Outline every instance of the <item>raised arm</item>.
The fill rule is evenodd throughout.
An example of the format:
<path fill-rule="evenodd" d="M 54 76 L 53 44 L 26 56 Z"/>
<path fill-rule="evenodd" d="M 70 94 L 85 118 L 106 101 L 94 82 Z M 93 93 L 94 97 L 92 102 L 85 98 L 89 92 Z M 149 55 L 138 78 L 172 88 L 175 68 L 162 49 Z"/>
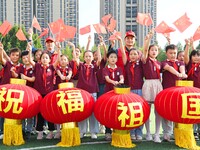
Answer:
<path fill-rule="evenodd" d="M 73 43 L 68 41 L 67 45 L 68 44 L 72 49 L 72 53 L 73 59 L 74 61 L 76 59 L 76 55 L 75 46 Z"/>
<path fill-rule="evenodd" d="M 97 59 L 98 57 L 96 64 L 98 66 L 99 66 L 102 58 L 101 57 L 101 50 L 100 52 L 101 44 L 103 43 L 99 43 L 98 46 L 96 54 L 97 52 Z"/>
<path fill-rule="evenodd" d="M 120 48 L 122 55 L 122 59 L 124 66 L 127 62 L 127 58 L 124 47 L 122 39 L 118 34 L 116 37 L 120 44 Z"/>
<path fill-rule="evenodd" d="M 184 51 L 184 63 L 187 65 L 189 62 L 189 46 L 190 44 L 188 39 L 185 39 L 185 43 L 186 45 Z"/>
<path fill-rule="evenodd" d="M 154 33 L 153 30 L 149 32 L 149 34 L 145 37 L 143 49 L 143 50 L 142 60 L 145 64 L 148 56 L 148 51 L 150 44 L 150 42 L 152 38 Z"/>
<path fill-rule="evenodd" d="M 33 59 L 31 58 L 33 58 L 32 55 L 32 48 L 30 44 L 28 43 L 26 50 L 28 50 L 29 51 L 28 58 L 29 61 L 32 66 L 35 67 L 35 63 Z"/>
<path fill-rule="evenodd" d="M 86 47 L 86 51 L 89 50 L 90 45 L 91 41 L 91 35 L 89 35 L 88 38 L 87 46 Z"/>
<path fill-rule="evenodd" d="M 4 44 L 0 43 L 0 62 L 3 66 L 4 65 L 6 64 L 6 60 L 3 55 L 4 55 L 5 51 L 4 50 L 3 45 Z"/>
<path fill-rule="evenodd" d="M 61 46 L 59 42 L 58 42 L 55 44 L 57 48 L 56 52 L 57 50 L 57 56 L 56 60 L 53 64 L 54 69 L 56 70 L 56 68 L 59 63 L 61 52 L 60 50 Z"/>
<path fill-rule="evenodd" d="M 102 36 L 99 36 L 100 41 L 103 48 L 104 53 L 103 58 L 105 62 L 107 59 L 107 55 L 106 57 L 107 53 L 107 49 L 104 41 Z"/>

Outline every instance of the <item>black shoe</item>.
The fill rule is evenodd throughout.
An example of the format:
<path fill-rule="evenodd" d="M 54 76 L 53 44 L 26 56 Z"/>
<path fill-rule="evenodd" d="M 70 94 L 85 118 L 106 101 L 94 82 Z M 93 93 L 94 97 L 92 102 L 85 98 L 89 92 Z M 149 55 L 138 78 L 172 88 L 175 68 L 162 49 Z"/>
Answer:
<path fill-rule="evenodd" d="M 25 139 L 28 140 L 31 138 L 31 133 L 30 132 L 26 132 L 26 136 Z"/>
<path fill-rule="evenodd" d="M 198 133 L 194 133 L 194 136 L 195 140 L 199 140 Z"/>

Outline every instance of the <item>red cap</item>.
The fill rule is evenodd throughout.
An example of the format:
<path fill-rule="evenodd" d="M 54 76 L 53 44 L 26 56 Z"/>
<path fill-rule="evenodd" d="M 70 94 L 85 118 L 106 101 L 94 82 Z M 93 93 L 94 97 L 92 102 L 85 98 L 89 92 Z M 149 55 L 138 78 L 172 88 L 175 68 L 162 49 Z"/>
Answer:
<path fill-rule="evenodd" d="M 47 37 L 45 41 L 45 42 L 50 41 L 54 42 L 54 39 L 51 37 Z"/>
<path fill-rule="evenodd" d="M 135 37 L 135 33 L 132 31 L 127 31 L 125 37 L 126 39 L 127 36 L 131 36 Z"/>

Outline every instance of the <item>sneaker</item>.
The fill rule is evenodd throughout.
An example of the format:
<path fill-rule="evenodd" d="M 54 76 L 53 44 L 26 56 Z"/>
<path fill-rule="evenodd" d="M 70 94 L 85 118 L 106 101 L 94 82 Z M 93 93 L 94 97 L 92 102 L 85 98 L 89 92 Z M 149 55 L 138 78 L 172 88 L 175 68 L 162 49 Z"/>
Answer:
<path fill-rule="evenodd" d="M 158 135 L 154 135 L 154 142 L 157 143 L 161 143 L 160 136 Z"/>
<path fill-rule="evenodd" d="M 170 142 L 170 136 L 166 134 L 164 134 L 163 139 L 164 142 Z"/>
<path fill-rule="evenodd" d="M 148 141 L 152 141 L 152 135 L 150 134 L 146 134 L 146 140 Z"/>
<path fill-rule="evenodd" d="M 3 139 L 3 134 L 1 134 L 0 137 L 0 139 Z"/>
<path fill-rule="evenodd" d="M 41 131 L 39 132 L 38 133 L 37 140 L 39 140 L 43 139 L 43 132 Z"/>
<path fill-rule="evenodd" d="M 97 135 L 95 133 L 91 133 L 91 139 L 97 139 Z"/>
<path fill-rule="evenodd" d="M 195 140 L 199 140 L 198 133 L 194 133 L 194 136 Z"/>
<path fill-rule="evenodd" d="M 142 140 L 142 136 L 138 135 L 136 135 L 136 140 L 141 141 Z"/>
<path fill-rule="evenodd" d="M 105 134 L 105 126 L 104 125 L 100 125 L 99 130 L 100 133 Z"/>
<path fill-rule="evenodd" d="M 131 140 L 136 140 L 136 136 L 134 134 L 132 135 L 131 136 Z"/>
<path fill-rule="evenodd" d="M 84 133 L 80 133 L 80 138 L 82 138 L 86 135 Z"/>
<path fill-rule="evenodd" d="M 54 139 L 60 139 L 61 135 L 61 134 L 62 133 L 58 132 L 54 135 Z"/>
<path fill-rule="evenodd" d="M 110 133 L 106 133 L 105 136 L 105 140 L 107 141 L 111 141 L 112 139 L 112 137 Z"/>
<path fill-rule="evenodd" d="M 46 139 L 52 139 L 53 137 L 53 132 L 52 133 L 51 131 L 47 134 Z"/>

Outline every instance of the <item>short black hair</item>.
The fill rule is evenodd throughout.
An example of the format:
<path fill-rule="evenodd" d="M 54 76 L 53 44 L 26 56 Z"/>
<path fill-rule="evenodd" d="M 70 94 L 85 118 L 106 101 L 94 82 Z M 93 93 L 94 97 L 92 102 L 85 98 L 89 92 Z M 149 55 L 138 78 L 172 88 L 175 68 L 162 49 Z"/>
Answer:
<path fill-rule="evenodd" d="M 24 55 L 25 56 L 29 54 L 29 51 L 25 50 L 26 51 L 22 51 L 21 55 L 21 59 Z"/>
<path fill-rule="evenodd" d="M 177 49 L 177 46 L 173 44 L 169 44 L 171 45 L 166 46 L 165 50 L 166 52 L 170 49 L 174 49 L 173 50 Z"/>
<path fill-rule="evenodd" d="M 12 48 L 11 50 L 10 48 L 9 54 L 17 52 L 19 52 L 19 55 L 21 55 L 21 50 L 18 48 Z"/>
<path fill-rule="evenodd" d="M 196 56 L 194 55 L 200 56 L 200 51 L 198 50 L 192 50 L 190 54 L 190 57 L 189 57 L 191 61 L 192 56 Z"/>
<path fill-rule="evenodd" d="M 108 59 L 111 54 L 116 54 L 117 56 L 117 52 L 114 50 L 110 50 L 109 52 L 108 50 L 107 57 Z"/>

